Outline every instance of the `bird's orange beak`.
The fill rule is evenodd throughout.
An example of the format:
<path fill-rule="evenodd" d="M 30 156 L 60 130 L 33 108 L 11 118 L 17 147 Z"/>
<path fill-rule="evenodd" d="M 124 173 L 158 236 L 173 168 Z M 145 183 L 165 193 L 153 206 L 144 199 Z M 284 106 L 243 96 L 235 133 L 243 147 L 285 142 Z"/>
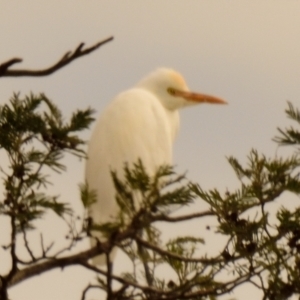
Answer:
<path fill-rule="evenodd" d="M 224 100 L 220 98 L 213 96 L 191 92 L 183 91 L 175 89 L 172 89 L 172 91 L 175 97 L 176 96 L 181 97 L 189 101 L 191 101 L 201 103 L 220 104 L 226 104 L 228 103 Z"/>

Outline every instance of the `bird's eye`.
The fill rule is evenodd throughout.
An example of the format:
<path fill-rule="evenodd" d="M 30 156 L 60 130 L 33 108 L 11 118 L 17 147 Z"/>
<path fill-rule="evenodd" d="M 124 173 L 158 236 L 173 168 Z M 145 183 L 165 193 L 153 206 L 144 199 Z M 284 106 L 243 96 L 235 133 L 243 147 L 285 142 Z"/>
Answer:
<path fill-rule="evenodd" d="M 173 88 L 168 88 L 167 90 L 170 95 L 175 95 L 175 89 Z"/>

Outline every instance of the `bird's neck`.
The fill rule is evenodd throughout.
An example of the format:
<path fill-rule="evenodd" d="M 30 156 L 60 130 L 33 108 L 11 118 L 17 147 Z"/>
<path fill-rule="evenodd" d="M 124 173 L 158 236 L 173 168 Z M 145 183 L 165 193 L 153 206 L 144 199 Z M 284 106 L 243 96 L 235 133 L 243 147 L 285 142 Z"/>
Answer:
<path fill-rule="evenodd" d="M 168 110 L 167 108 L 166 112 L 170 127 L 170 132 L 172 140 L 173 143 L 175 139 L 179 129 L 179 125 L 180 121 L 179 114 L 178 110 Z"/>

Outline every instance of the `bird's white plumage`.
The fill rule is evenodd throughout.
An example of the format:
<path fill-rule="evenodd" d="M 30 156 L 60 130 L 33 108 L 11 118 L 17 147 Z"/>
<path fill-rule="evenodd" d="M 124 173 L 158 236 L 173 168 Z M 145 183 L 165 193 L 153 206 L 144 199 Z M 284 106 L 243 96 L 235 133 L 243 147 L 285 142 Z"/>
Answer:
<path fill-rule="evenodd" d="M 159 69 L 143 79 L 133 88 L 119 94 L 107 107 L 103 112 L 97 122 L 93 133 L 88 145 L 88 158 L 86 166 L 86 179 L 90 189 L 97 193 L 97 201 L 90 210 L 90 214 L 94 222 L 107 222 L 110 217 L 115 215 L 118 208 L 114 199 L 115 193 L 110 171 L 114 169 L 121 178 L 125 162 L 131 164 L 141 159 L 148 173 L 152 174 L 163 164 L 172 164 L 172 145 L 179 126 L 179 116 L 178 109 L 193 102 L 187 100 L 199 99 L 194 102 L 208 102 L 212 99 L 218 103 L 224 103 L 224 101 L 208 96 L 196 94 L 190 94 L 184 80 L 180 74 L 170 69 Z M 95 264 L 103 264 L 103 258 L 99 257 L 93 260 Z M 98 232 L 96 236 L 101 239 Z"/>
<path fill-rule="evenodd" d="M 171 163 L 172 159 L 172 143 L 179 123 L 178 111 L 175 111 L 167 117 L 165 110 L 153 95 L 142 89 L 133 89 L 122 93 L 113 100 L 105 110 L 97 123 L 89 144 L 87 169 L 86 170 L 86 178 L 90 188 L 96 191 L 99 200 L 92 209 L 92 217 L 96 220 L 107 221 L 108 217 L 114 214 L 116 207 L 113 200 L 114 196 L 114 191 L 110 173 L 110 170 L 116 170 L 121 176 L 124 166 L 124 162 L 135 163 L 139 157 L 149 172 L 153 173 L 156 167 L 166 163 Z"/>

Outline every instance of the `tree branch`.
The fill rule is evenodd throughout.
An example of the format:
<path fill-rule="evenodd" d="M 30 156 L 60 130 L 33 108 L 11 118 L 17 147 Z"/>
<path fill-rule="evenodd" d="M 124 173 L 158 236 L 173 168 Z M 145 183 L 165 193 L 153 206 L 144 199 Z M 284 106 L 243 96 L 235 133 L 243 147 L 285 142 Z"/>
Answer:
<path fill-rule="evenodd" d="M 10 251 L 11 257 L 12 263 L 11 261 L 12 266 L 10 271 L 8 275 L 7 276 L 7 280 L 9 280 L 16 274 L 17 270 L 17 261 L 18 261 L 16 253 L 16 239 L 17 231 L 15 219 L 15 216 L 11 216 L 11 242 Z"/>
<path fill-rule="evenodd" d="M 71 256 L 60 258 L 56 258 L 50 259 L 44 262 L 30 266 L 21 270 L 17 271 L 6 286 L 11 287 L 27 279 L 56 268 L 63 268 L 72 265 L 81 264 L 91 258 L 95 256 L 103 253 L 105 251 L 102 249 L 98 247 L 100 246 L 95 246 L 95 247 L 77 254 Z"/>
<path fill-rule="evenodd" d="M 43 76 L 47 76 L 53 73 L 62 68 L 76 59 L 80 57 L 88 54 L 96 50 L 103 45 L 113 40 L 113 37 L 110 37 L 103 40 L 88 48 L 83 49 L 84 43 L 79 44 L 73 53 L 70 51 L 64 54 L 58 62 L 51 66 L 45 69 L 39 70 L 22 70 L 18 69 L 12 70 L 8 69 L 14 64 L 22 62 L 22 59 L 18 58 L 13 58 L 5 62 L 0 65 L 0 77 L 14 77 L 29 76 L 36 77 Z"/>
<path fill-rule="evenodd" d="M 142 285 L 137 282 L 131 281 L 119 276 L 115 275 L 111 275 L 112 279 L 113 279 L 126 286 L 131 286 L 135 288 L 139 289 L 146 292 L 163 293 L 165 292 L 159 290 L 156 288 L 152 286 L 150 287 L 151 286 Z M 98 268 L 87 263 L 83 263 L 82 266 L 83 266 L 87 269 L 94 271 L 94 272 L 102 275 L 107 276 L 107 272 L 104 271 Z"/>
<path fill-rule="evenodd" d="M 90 284 L 83 290 L 81 300 L 85 300 L 86 299 L 86 295 L 89 290 L 94 289 L 102 289 L 98 286 L 100 285 L 92 285 Z"/>
<path fill-rule="evenodd" d="M 135 239 L 138 243 L 144 246 L 145 248 L 150 249 L 160 254 L 160 255 L 168 257 L 179 260 L 180 261 L 187 262 L 200 263 L 210 265 L 222 262 L 224 260 L 217 258 L 210 258 L 206 259 L 198 258 L 193 258 L 181 256 L 179 255 L 165 250 L 142 239 L 140 237 L 136 236 Z"/>
<path fill-rule="evenodd" d="M 10 66 L 12 66 L 14 64 L 22 62 L 22 59 L 18 58 L 14 58 L 9 60 L 8 61 L 1 64 L 0 67 L 0 76 L 4 76 L 2 74 L 6 72 Z"/>
<path fill-rule="evenodd" d="M 90 259 L 98 255 L 105 253 L 109 253 L 114 244 L 116 244 L 125 239 L 135 236 L 136 230 L 129 226 L 125 231 L 117 233 L 114 237 L 114 241 L 110 240 L 104 243 L 99 243 L 94 247 L 88 250 L 81 252 L 77 254 L 66 257 L 58 258 L 53 257 L 44 262 L 30 266 L 21 270 L 16 271 L 12 277 L 8 281 L 7 286 L 11 287 L 27 279 L 56 268 L 62 268 L 73 265 L 83 265 Z"/>
<path fill-rule="evenodd" d="M 159 221 L 163 221 L 172 223 L 185 221 L 194 219 L 201 218 L 207 216 L 214 216 L 217 214 L 209 209 L 208 211 L 200 212 L 186 215 L 174 217 L 170 217 L 167 215 L 162 214 L 160 215 L 155 215 L 153 218 L 153 222 Z"/>

